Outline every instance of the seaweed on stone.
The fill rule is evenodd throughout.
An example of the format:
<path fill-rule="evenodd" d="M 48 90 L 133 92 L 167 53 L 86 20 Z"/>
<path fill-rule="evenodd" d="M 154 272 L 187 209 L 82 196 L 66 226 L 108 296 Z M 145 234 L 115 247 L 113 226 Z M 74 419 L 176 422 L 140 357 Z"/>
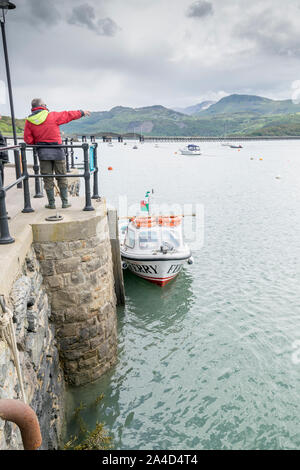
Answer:
<path fill-rule="evenodd" d="M 95 428 L 91 431 L 87 431 L 84 439 L 79 443 L 79 437 L 70 438 L 72 439 L 66 443 L 64 447 L 65 450 L 108 450 L 112 448 L 111 440 L 112 442 L 112 437 L 108 435 L 103 423 L 97 423 Z"/>
<path fill-rule="evenodd" d="M 72 436 L 70 440 L 64 445 L 64 450 L 107 450 L 112 449 L 112 437 L 108 435 L 108 433 L 104 426 L 105 424 L 97 422 L 95 427 L 93 430 L 89 431 L 85 422 L 81 415 L 81 412 L 86 409 L 86 405 L 81 402 L 79 406 L 75 409 L 74 414 L 74 418 L 78 421 L 79 427 L 79 436 Z M 102 394 L 97 397 L 93 403 L 93 406 L 97 406 L 103 399 L 104 395 Z"/>

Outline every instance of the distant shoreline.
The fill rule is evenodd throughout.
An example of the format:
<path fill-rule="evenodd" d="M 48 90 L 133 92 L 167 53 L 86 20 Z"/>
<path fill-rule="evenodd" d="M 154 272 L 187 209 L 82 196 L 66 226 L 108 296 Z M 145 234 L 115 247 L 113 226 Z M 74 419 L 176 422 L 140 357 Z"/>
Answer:
<path fill-rule="evenodd" d="M 246 141 L 258 141 L 265 140 L 263 141 L 294 140 L 300 140 L 300 136 L 259 136 L 237 135 L 232 136 L 223 137 L 213 136 L 143 136 L 143 142 L 177 142 L 192 141 L 207 142 Z M 132 140 L 138 138 L 133 136 L 125 136 L 121 134 L 109 133 L 102 134 L 104 135 L 95 136 L 95 138 L 101 140 L 103 136 L 110 138 L 113 140 L 118 138 L 119 135 L 125 140 Z M 3 135 L 7 139 L 13 140 L 13 136 Z M 17 139 L 23 141 L 23 136 L 19 135 L 18 134 Z M 72 137 L 72 134 L 65 137 Z"/>

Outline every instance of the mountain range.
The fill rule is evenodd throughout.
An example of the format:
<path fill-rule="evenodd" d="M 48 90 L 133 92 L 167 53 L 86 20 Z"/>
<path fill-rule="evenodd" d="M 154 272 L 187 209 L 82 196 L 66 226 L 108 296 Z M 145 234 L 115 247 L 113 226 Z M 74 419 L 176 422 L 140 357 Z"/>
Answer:
<path fill-rule="evenodd" d="M 140 108 L 134 108 L 118 106 L 108 111 L 92 113 L 92 116 L 80 121 L 75 121 L 63 127 L 65 134 L 99 134 L 107 132 L 122 133 L 136 132 L 151 136 L 214 136 L 247 135 L 251 136 L 270 135 L 300 135 L 300 105 L 295 103 L 291 100 L 283 100 L 279 101 L 253 95 L 242 95 L 234 94 L 223 98 L 217 102 L 206 101 L 179 111 L 170 109 L 159 105 Z"/>
<path fill-rule="evenodd" d="M 291 100 L 274 100 L 258 96 L 233 94 L 225 97 L 217 102 L 207 101 L 185 108 L 170 109 L 160 105 L 137 108 L 118 106 L 106 111 L 93 112 L 89 117 L 61 126 L 64 133 L 69 136 L 79 135 L 100 135 L 104 133 L 139 133 L 150 136 L 221 136 L 226 137 L 243 135 L 254 136 L 293 136 L 300 135 L 300 104 L 296 104 Z M 11 133 L 10 118 L 4 116 L 0 123 L 0 130 L 6 135 Z M 18 133 L 21 133 L 24 126 L 24 120 L 17 120 Z"/>

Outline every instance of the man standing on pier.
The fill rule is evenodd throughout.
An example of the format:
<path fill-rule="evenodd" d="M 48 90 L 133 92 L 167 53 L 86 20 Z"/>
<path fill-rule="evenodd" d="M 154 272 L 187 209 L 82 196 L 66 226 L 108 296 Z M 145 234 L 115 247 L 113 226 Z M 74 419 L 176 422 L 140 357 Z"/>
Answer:
<path fill-rule="evenodd" d="M 48 174 L 66 175 L 66 168 L 65 155 L 62 148 L 53 148 L 53 145 L 61 145 L 62 141 L 59 126 L 67 123 L 73 120 L 79 119 L 84 116 L 90 116 L 90 111 L 74 111 L 50 112 L 42 99 L 33 99 L 31 104 L 32 108 L 32 113 L 26 120 L 24 132 L 24 141 L 29 145 L 42 145 L 45 147 L 37 149 L 40 162 L 40 166 L 41 174 L 50 175 Z M 46 192 L 48 199 L 48 203 L 45 207 L 51 209 L 55 209 L 54 182 L 54 177 L 43 177 Z M 68 185 L 66 177 L 57 178 L 60 195 L 62 202 L 62 208 L 70 207 L 68 200 Z M 46 148 L 51 145 L 52 148 Z"/>

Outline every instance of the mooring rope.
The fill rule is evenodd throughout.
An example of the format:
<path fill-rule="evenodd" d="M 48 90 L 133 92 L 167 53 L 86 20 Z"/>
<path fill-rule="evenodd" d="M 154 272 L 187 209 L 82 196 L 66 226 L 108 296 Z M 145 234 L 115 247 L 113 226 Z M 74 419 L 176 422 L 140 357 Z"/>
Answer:
<path fill-rule="evenodd" d="M 22 377 L 19 355 L 17 347 L 16 337 L 14 328 L 13 323 L 13 315 L 10 309 L 7 308 L 4 298 L 0 295 L 0 305 L 2 309 L 2 313 L 0 310 L 0 339 L 6 342 L 10 349 L 12 353 L 14 362 L 17 372 L 22 398 L 25 404 L 27 403 L 24 389 L 23 375 Z"/>

